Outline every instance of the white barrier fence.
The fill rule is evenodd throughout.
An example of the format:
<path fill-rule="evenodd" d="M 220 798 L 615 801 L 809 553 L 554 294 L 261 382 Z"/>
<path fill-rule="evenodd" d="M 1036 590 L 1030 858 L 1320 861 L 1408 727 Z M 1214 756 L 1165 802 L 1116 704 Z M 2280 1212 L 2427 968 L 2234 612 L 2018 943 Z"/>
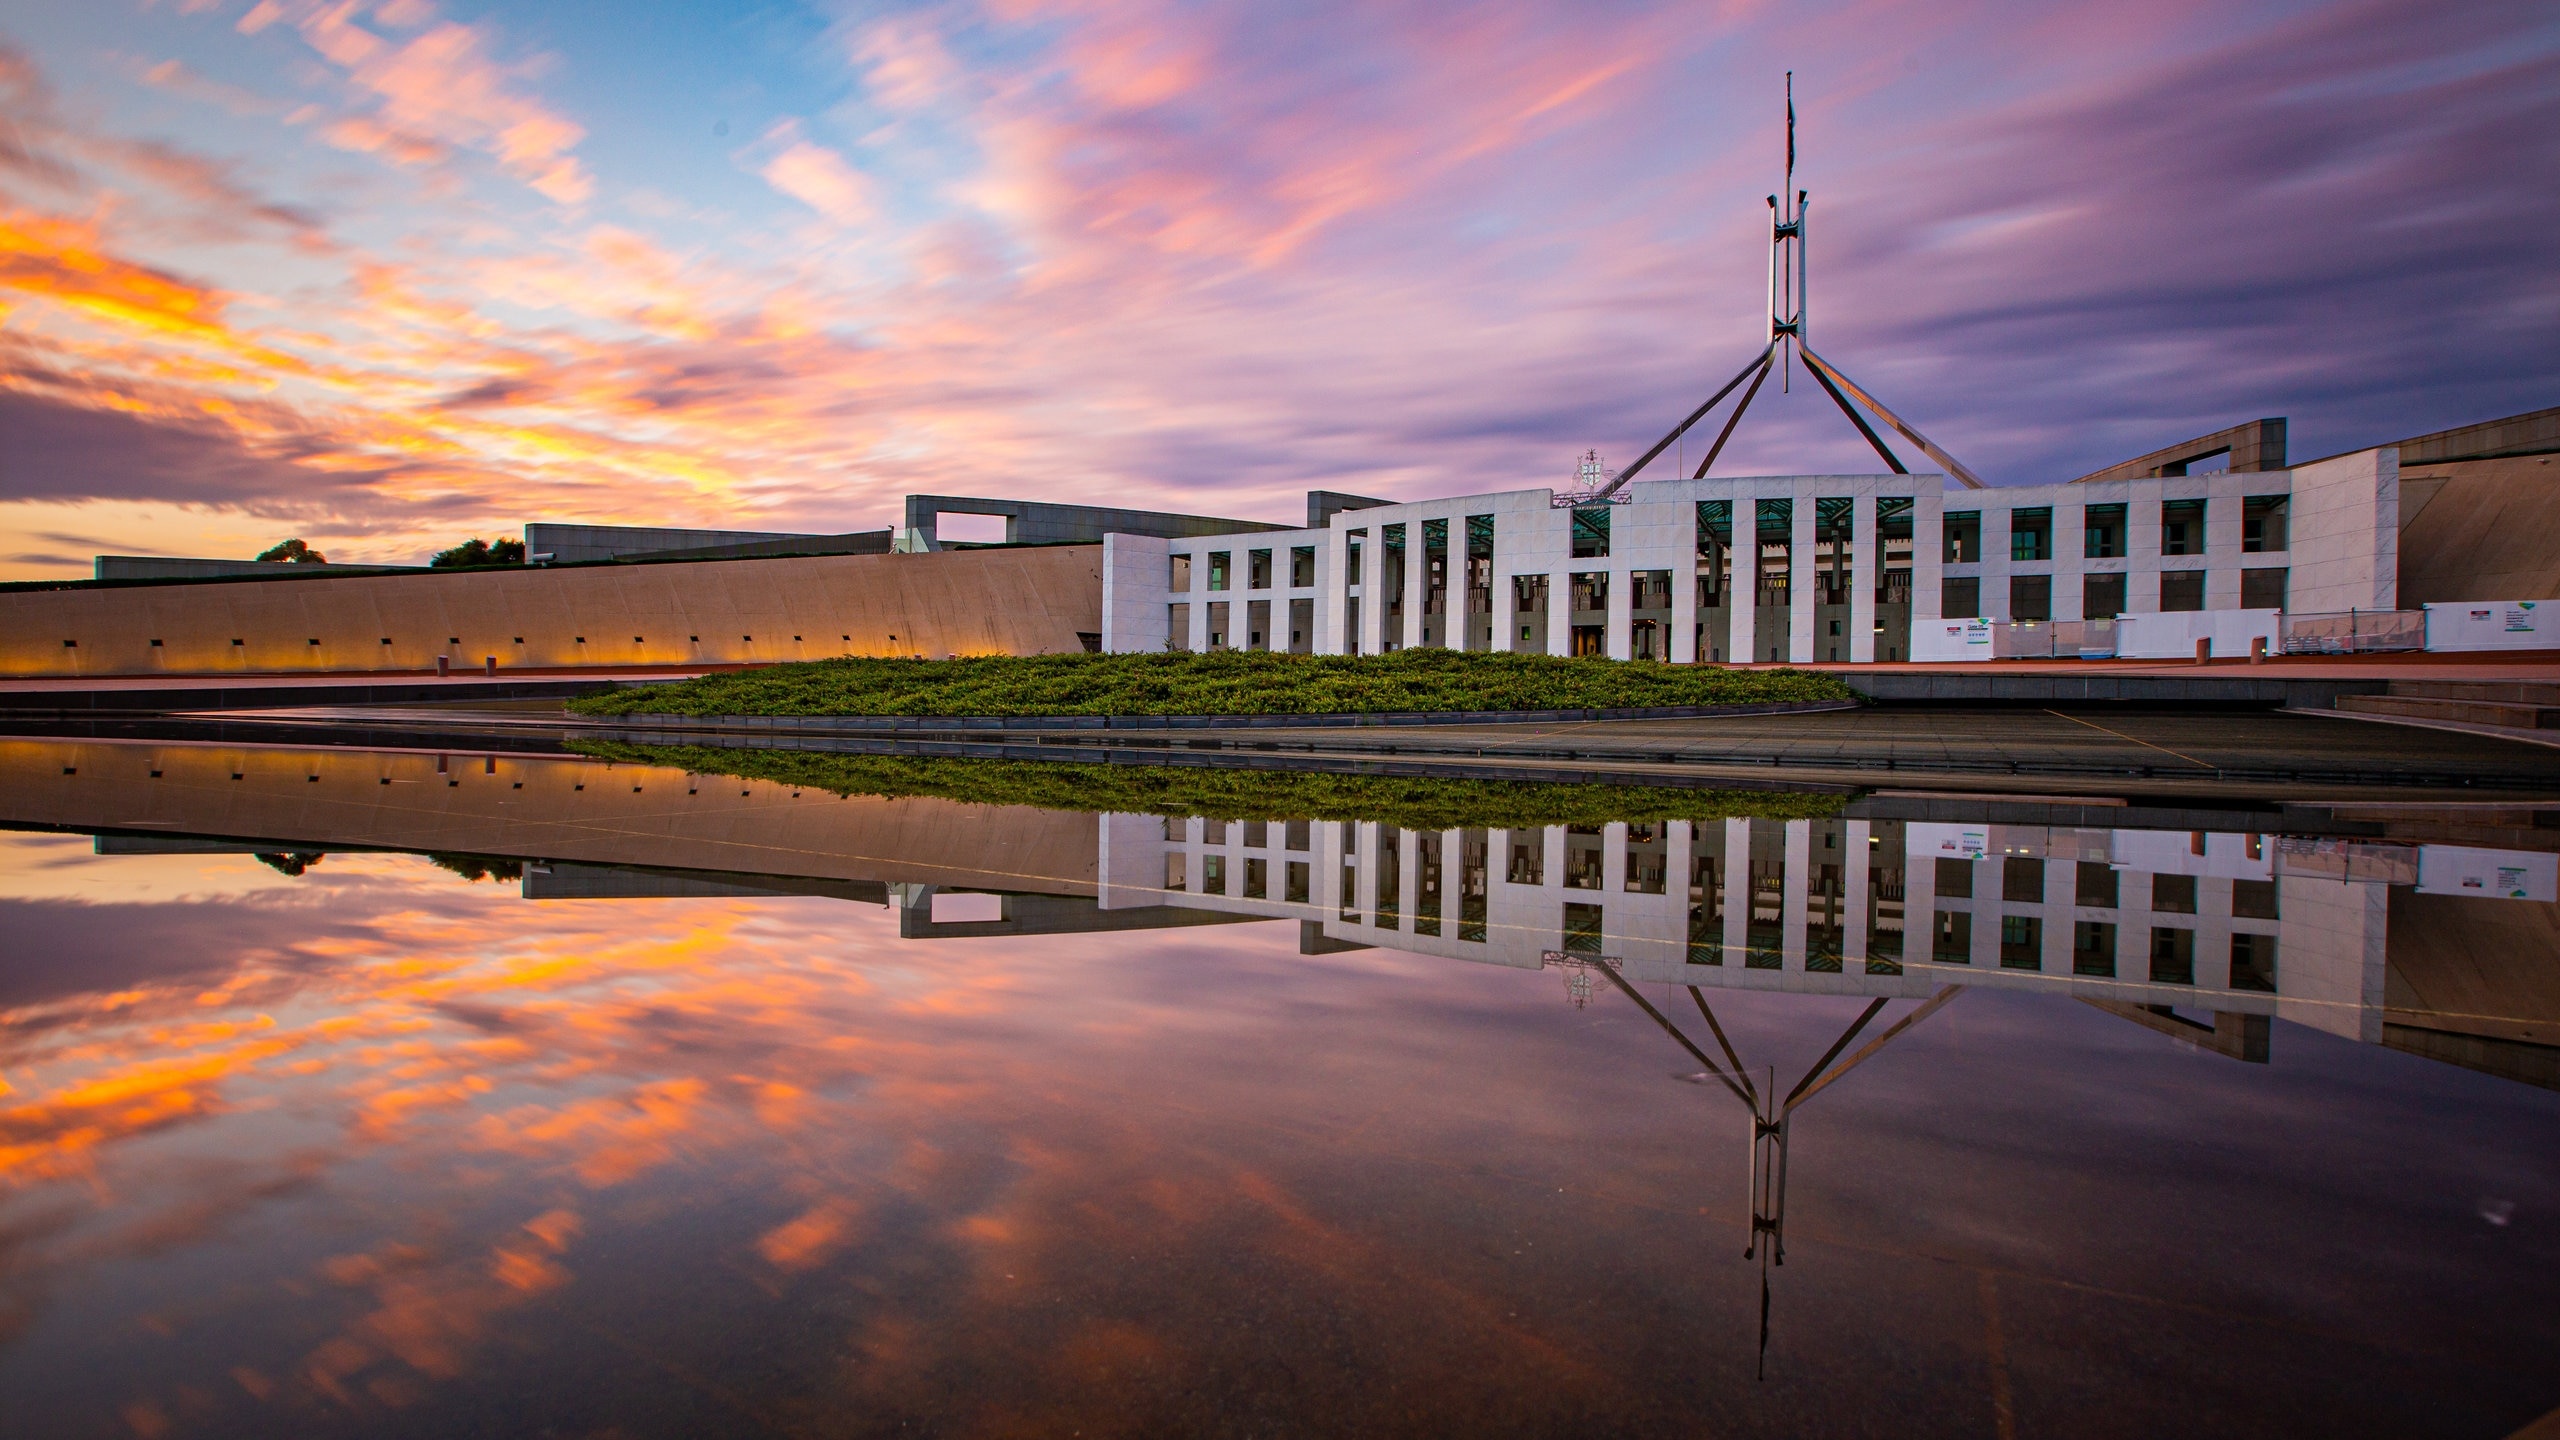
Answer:
<path fill-rule="evenodd" d="M 2560 649 L 2560 601 L 2522 601 L 2435 602 L 2424 606 L 2424 649 L 2445 652 L 2543 649 Z"/>
<path fill-rule="evenodd" d="M 2410 610 L 2287 613 L 2283 618 L 2283 654 L 2338 655 L 2428 649 L 2429 621 L 2425 611 Z"/>
<path fill-rule="evenodd" d="M 2394 652 L 2560 650 L 2560 600 L 2433 602 L 2422 609 L 2292 613 L 2268 609 L 2141 613 L 2087 621 L 2004 621 L 1986 618 L 1957 618 L 1914 624 L 1912 659 L 1935 663 L 2021 659 L 2194 659 L 2202 642 L 2214 658 L 2245 658 L 2261 642 L 2269 655 L 2349 655 Z"/>
<path fill-rule="evenodd" d="M 2208 645 L 2211 657 L 2247 657 L 2258 644 L 2271 654 L 2280 651 L 2282 612 L 2272 609 L 2127 614 L 2117 617 L 2117 657 L 2133 659 L 2193 659 L 2200 644 Z"/>

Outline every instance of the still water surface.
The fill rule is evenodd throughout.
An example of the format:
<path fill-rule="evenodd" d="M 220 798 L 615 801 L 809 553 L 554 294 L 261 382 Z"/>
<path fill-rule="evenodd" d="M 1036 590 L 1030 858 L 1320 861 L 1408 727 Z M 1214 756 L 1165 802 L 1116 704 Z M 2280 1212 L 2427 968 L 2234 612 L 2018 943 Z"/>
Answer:
<path fill-rule="evenodd" d="M 2534 948 L 2552 930 L 2549 895 L 2466 895 L 2454 870 L 2490 860 L 2298 838 L 1867 815 L 1417 833 L 1379 825 L 1090 815 L 942 801 L 842 798 L 753 780 L 554 758 L 16 743 L 0 754 L 0 1430 L 10 1435 L 2503 1435 L 2560 1403 L 2560 1101 L 2528 1016 L 2491 1014 L 2476 997 L 2525 994 L 2560 956 L 2526 953 L 2522 991 L 2445 989 L 2443 945 Z M 1837 1074 L 1755 1146 L 1754 1118 L 1820 1072 Z M 2504 880 L 2544 883 L 2531 854 L 2509 855 Z"/>

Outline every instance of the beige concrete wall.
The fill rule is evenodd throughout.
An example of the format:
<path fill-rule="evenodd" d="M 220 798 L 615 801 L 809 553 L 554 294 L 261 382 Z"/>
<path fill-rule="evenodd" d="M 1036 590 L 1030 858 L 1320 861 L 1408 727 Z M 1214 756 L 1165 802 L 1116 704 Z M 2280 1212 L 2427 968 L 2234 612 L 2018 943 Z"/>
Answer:
<path fill-rule="evenodd" d="M 491 654 L 508 668 L 774 662 L 838 656 L 1073 652 L 1081 633 L 1101 632 L 1101 546 L 512 570 L 0 593 L 0 676 L 61 676 L 429 670 L 444 653 L 459 667 L 478 667 Z"/>
<path fill-rule="evenodd" d="M 847 798 L 781 784 L 579 759 L 221 745 L 0 740 L 0 820 L 11 824 L 274 841 L 280 846 L 417 850 L 824 879 L 913 883 L 1087 896 L 1097 893 L 1098 829 L 1093 815 L 917 799 Z"/>
<path fill-rule="evenodd" d="M 2406 468 L 2402 473 L 2399 597 L 2403 606 L 2460 601 L 2560 598 L 2560 456 L 2526 456 L 2467 462 L 2445 462 Z"/>
<path fill-rule="evenodd" d="M 2290 488 L 2288 609 L 2298 613 L 2394 609 L 2397 605 L 2400 498 L 2397 451 L 2383 446 L 2293 468 Z"/>

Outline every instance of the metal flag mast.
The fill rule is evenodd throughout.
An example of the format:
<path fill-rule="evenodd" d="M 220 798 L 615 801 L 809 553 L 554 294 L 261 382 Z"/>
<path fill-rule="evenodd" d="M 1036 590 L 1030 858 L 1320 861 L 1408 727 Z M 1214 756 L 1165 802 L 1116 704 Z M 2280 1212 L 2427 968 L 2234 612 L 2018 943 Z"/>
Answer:
<path fill-rule="evenodd" d="M 1861 412 L 1862 407 L 1889 426 L 1967 488 L 1984 488 L 1984 482 L 1968 467 L 1935 444 L 1809 347 L 1807 340 L 1807 298 L 1806 217 L 1810 193 L 1795 187 L 1795 120 L 1791 70 L 1787 71 L 1785 193 L 1767 197 L 1770 225 L 1767 339 L 1763 351 L 1632 464 L 1589 494 L 1571 497 L 1574 503 L 1591 503 L 1612 496 L 1731 394 L 1748 384 L 1692 478 L 1705 478 L 1773 367 L 1781 370 L 1782 392 L 1791 385 L 1793 358 L 1801 356 L 1808 371 L 1895 474 L 1911 473 Z"/>

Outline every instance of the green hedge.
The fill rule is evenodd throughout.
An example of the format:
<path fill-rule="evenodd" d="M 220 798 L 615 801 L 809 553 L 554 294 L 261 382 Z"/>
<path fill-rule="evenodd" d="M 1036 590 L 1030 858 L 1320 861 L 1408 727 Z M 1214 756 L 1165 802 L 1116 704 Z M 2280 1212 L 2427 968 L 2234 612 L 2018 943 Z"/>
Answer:
<path fill-rule="evenodd" d="M 580 714 L 1019 716 L 1066 715 L 1246 715 L 1577 709 L 1852 701 L 1856 694 L 1830 675 L 1789 669 L 1759 670 L 1416 648 L 1378 656 L 1352 657 L 1246 652 L 994 656 L 937 661 L 884 658 L 848 658 L 758 667 L 668 685 L 630 688 L 570 702 Z"/>
<path fill-rule="evenodd" d="M 1115 765 L 1091 762 L 995 760 L 627 744 L 573 739 L 568 748 L 599 759 L 756 779 L 843 795 L 936 798 L 974 804 L 1030 806 L 1058 810 L 1198 816 L 1232 820 L 1369 820 L 1417 830 L 1754 818 L 1816 818 L 1836 814 L 1846 799 L 1841 795 L 1370 775 L 1216 767 Z"/>

